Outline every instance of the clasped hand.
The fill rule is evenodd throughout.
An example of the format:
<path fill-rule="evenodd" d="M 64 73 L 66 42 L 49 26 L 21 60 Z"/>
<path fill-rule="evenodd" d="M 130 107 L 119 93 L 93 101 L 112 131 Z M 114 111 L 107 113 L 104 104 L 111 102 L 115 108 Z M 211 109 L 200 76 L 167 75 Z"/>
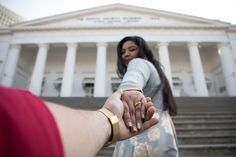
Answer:
<path fill-rule="evenodd" d="M 159 122 L 157 118 L 153 116 L 155 112 L 155 108 L 152 103 L 150 98 L 144 96 L 141 92 L 134 90 L 128 90 L 124 91 L 122 90 L 118 90 L 109 97 L 106 102 L 104 106 L 105 107 L 112 111 L 112 112 L 118 116 L 119 120 L 120 133 L 118 139 L 119 140 L 121 140 L 126 139 L 138 134 L 154 125 Z"/>

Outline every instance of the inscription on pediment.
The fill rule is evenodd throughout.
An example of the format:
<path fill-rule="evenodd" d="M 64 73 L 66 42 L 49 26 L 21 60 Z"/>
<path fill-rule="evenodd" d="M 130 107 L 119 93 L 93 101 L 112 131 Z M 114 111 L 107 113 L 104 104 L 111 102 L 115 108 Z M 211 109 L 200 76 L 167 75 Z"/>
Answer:
<path fill-rule="evenodd" d="M 158 17 L 147 17 L 143 18 L 145 17 L 133 16 L 125 16 L 117 17 L 113 16 L 115 17 L 87 17 L 79 18 L 77 19 L 81 22 L 97 24 L 130 24 L 141 23 L 145 21 L 148 22 L 146 21 L 152 22 L 156 22 L 160 20 L 160 18 Z"/>

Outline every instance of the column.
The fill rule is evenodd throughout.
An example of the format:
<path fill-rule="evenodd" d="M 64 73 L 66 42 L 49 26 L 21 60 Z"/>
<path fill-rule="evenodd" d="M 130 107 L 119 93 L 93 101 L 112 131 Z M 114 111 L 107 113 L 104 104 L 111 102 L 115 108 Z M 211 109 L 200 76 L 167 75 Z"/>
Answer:
<path fill-rule="evenodd" d="M 228 91 L 229 96 L 236 96 L 236 72 L 234 64 L 233 57 L 231 51 L 231 50 L 228 43 L 220 43 L 216 46 L 218 46 L 218 50 L 220 57 L 221 62 L 224 76 L 226 85 L 227 93 Z"/>
<path fill-rule="evenodd" d="M 13 82 L 17 66 L 17 64 L 19 57 L 21 49 L 21 45 L 11 45 L 9 51 L 6 62 L 4 67 L 4 71 L 2 81 L 1 80 L 2 84 L 3 85 L 11 87 L 13 84 Z"/>
<path fill-rule="evenodd" d="M 208 92 L 205 78 L 203 69 L 199 52 L 198 47 L 198 43 L 189 43 L 188 45 L 190 56 L 190 60 L 192 68 L 193 77 L 197 94 L 197 96 L 208 96 Z"/>
<path fill-rule="evenodd" d="M 29 90 L 36 95 L 40 95 L 42 83 L 44 71 L 47 57 L 48 49 L 49 49 L 49 45 L 47 44 L 40 44 L 39 47 L 38 54 L 37 52 L 36 62 L 33 71 L 31 79 L 31 84 L 30 82 Z"/>
<path fill-rule="evenodd" d="M 94 97 L 103 97 L 105 96 L 106 80 L 106 51 L 107 43 L 97 43 L 97 50 L 96 67 L 95 82 L 94 93 Z"/>
<path fill-rule="evenodd" d="M 76 60 L 76 56 L 77 44 L 75 43 L 71 43 L 67 44 L 67 53 L 66 57 L 64 70 L 62 83 L 61 94 L 59 94 L 63 97 L 68 97 L 72 96 L 73 87 L 74 73 L 75 66 Z"/>
<path fill-rule="evenodd" d="M 158 44 L 159 52 L 160 62 L 163 66 L 164 68 L 164 72 L 169 82 L 171 88 L 173 89 L 172 78 L 172 76 L 170 62 L 168 48 L 168 44 L 169 43 L 163 42 Z"/>
<path fill-rule="evenodd" d="M 234 58 L 233 61 L 234 59 L 235 70 L 236 68 L 236 43 L 235 45 L 233 41 L 232 40 L 229 44 L 231 45 L 228 47 L 231 47 L 231 52 Z"/>

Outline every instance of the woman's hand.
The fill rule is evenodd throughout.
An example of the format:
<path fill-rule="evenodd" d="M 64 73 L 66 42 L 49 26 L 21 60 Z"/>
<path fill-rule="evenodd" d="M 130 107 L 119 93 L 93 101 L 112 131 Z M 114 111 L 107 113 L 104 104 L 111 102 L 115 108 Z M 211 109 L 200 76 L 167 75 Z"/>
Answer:
<path fill-rule="evenodd" d="M 155 109 L 150 99 L 143 98 L 145 103 L 141 105 L 144 106 L 145 111 L 144 115 L 146 115 L 146 119 L 142 119 L 141 116 L 141 107 L 136 113 L 133 102 L 134 99 L 131 99 L 138 95 L 136 95 L 138 91 L 133 91 L 135 92 L 130 91 L 126 91 L 118 90 L 109 97 L 105 103 L 104 107 L 105 107 L 111 111 L 115 114 L 116 114 L 119 120 L 120 133 L 118 139 L 119 140 L 121 140 L 129 138 L 135 135 L 140 133 L 145 130 L 158 123 L 158 119 L 152 117 L 155 111 Z M 132 129 L 130 131 L 130 127 L 126 127 L 129 122 L 130 119 L 132 124 L 136 125 L 136 121 L 141 123 L 141 128 L 137 130 L 137 128 L 134 132 Z M 132 113 L 132 118 L 129 118 L 129 113 L 132 109 L 133 115 Z M 129 109 L 132 108 L 131 110 Z"/>
<path fill-rule="evenodd" d="M 124 105 L 124 118 L 126 126 L 130 128 L 132 132 L 136 132 L 136 131 L 141 129 L 142 128 L 142 124 L 145 117 L 145 113 L 146 109 L 145 110 L 145 105 L 147 102 L 147 101 L 144 95 L 140 92 L 136 90 L 125 90 L 122 96 L 122 101 Z"/>

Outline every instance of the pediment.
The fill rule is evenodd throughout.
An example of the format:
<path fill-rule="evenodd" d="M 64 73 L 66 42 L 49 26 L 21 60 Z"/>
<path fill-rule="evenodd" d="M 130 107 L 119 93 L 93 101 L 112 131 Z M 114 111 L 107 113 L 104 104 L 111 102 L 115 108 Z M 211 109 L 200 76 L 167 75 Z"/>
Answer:
<path fill-rule="evenodd" d="M 99 7 L 90 9 L 82 10 L 64 14 L 48 17 L 40 19 L 29 21 L 12 26 L 18 28 L 36 27 L 49 28 L 64 28 L 87 27 L 85 28 L 94 27 L 111 27 L 128 26 L 132 26 L 136 27 L 143 26 L 151 27 L 160 26 L 172 26 L 176 27 L 181 26 L 217 26 L 228 25 L 228 23 L 223 22 L 215 20 L 211 20 L 193 16 L 185 15 L 152 9 L 133 6 L 121 4 L 115 4 L 111 5 Z"/>

